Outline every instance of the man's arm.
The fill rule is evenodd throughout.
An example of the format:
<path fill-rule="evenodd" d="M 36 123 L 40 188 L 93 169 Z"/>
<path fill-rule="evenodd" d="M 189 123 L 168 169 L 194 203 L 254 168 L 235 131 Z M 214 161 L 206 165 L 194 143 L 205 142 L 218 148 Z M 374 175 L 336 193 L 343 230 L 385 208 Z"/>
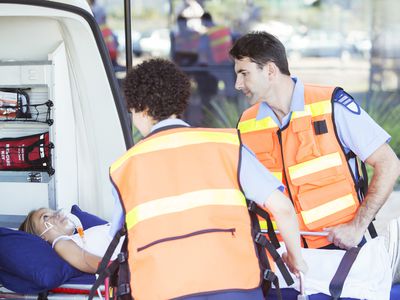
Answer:
<path fill-rule="evenodd" d="M 400 162 L 396 155 L 389 145 L 385 143 L 381 146 L 366 159 L 366 163 L 374 168 L 373 176 L 366 197 L 359 208 L 353 220 L 348 223 L 325 229 L 330 232 L 329 233 L 328 239 L 337 246 L 344 249 L 348 249 L 359 244 L 368 226 L 376 215 L 379 210 L 386 201 L 393 189 L 395 183 L 400 174 Z"/>
<path fill-rule="evenodd" d="M 291 202 L 283 193 L 278 190 L 274 190 L 264 203 L 264 207 L 268 209 L 274 216 L 277 226 L 284 241 L 287 251 L 282 257 L 291 272 L 297 276 L 299 276 L 299 272 L 307 273 L 307 266 L 302 257 L 301 250 L 299 227 L 297 217 L 293 206 Z"/>
<path fill-rule="evenodd" d="M 246 146 L 242 146 L 242 165 L 240 171 L 240 181 L 246 198 L 255 201 L 259 206 L 267 208 L 273 215 L 278 226 L 287 248 L 288 254 L 285 253 L 282 257 L 292 273 L 298 275 L 299 271 L 303 272 L 307 272 L 307 266 L 301 255 L 299 228 L 297 217 L 295 213 L 294 208 L 291 202 L 282 192 L 284 188 L 281 182 L 276 179 L 257 159 L 253 153 Z"/>

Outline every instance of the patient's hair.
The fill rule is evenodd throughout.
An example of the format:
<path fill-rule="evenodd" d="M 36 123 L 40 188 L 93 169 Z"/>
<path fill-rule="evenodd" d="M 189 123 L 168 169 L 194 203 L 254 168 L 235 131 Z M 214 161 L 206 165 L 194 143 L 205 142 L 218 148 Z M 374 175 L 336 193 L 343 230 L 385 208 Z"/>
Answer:
<path fill-rule="evenodd" d="M 23 221 L 19 227 L 19 230 L 22 231 L 32 234 L 37 235 L 39 234 L 36 229 L 33 221 L 33 217 L 34 213 L 38 210 L 32 210 L 27 216 L 24 221 Z"/>

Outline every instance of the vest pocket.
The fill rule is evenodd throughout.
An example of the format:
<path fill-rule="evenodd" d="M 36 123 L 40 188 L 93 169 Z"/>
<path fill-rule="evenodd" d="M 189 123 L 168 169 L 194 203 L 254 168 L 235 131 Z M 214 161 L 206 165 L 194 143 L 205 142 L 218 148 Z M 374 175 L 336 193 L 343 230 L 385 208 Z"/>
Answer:
<path fill-rule="evenodd" d="M 178 240 L 188 238 L 195 236 L 204 234 L 217 233 L 230 233 L 233 237 L 235 236 L 236 228 L 221 229 L 219 228 L 214 228 L 210 229 L 206 229 L 197 231 L 187 234 L 178 236 L 174 236 L 161 239 L 152 242 L 146 245 L 137 248 L 137 252 L 139 252 L 161 243 L 170 242 L 176 240 Z"/>
<path fill-rule="evenodd" d="M 312 128 L 309 129 L 305 131 L 298 132 L 297 136 L 300 143 L 298 150 L 296 154 L 296 162 L 300 162 L 311 159 L 321 156 L 321 154 L 318 148 L 317 144 L 315 140 L 314 133 L 312 132 Z"/>
<path fill-rule="evenodd" d="M 346 220 L 350 220 L 354 214 L 358 206 L 358 201 L 353 195 L 351 187 L 347 180 L 340 180 L 340 181 L 305 192 L 297 194 L 298 201 L 300 208 L 300 213 L 305 226 L 310 230 L 322 229 L 324 227 L 335 225 L 342 223 Z"/>

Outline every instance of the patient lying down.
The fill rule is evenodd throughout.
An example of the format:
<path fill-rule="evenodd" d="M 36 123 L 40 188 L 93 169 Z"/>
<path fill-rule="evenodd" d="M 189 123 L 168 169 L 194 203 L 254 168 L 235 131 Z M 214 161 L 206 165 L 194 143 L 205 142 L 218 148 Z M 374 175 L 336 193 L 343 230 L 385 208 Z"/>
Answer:
<path fill-rule="evenodd" d="M 99 225 L 90 228 L 83 231 L 82 227 L 79 220 L 76 216 L 61 210 L 55 211 L 48 208 L 41 208 L 30 212 L 22 224 L 19 229 L 26 232 L 39 236 L 51 244 L 54 249 L 58 254 L 61 257 L 74 267 L 84 272 L 91 273 L 95 273 L 99 263 L 107 248 L 112 239 L 109 233 L 110 224 Z M 113 255 L 112 259 L 115 259 L 120 250 L 123 240 L 122 238 L 119 244 Z"/>

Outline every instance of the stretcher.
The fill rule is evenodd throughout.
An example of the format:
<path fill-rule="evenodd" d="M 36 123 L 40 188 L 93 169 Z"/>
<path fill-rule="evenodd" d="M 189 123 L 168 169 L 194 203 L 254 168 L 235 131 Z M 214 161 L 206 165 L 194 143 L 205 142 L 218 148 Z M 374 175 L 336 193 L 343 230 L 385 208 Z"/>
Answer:
<path fill-rule="evenodd" d="M 92 284 L 74 283 L 68 283 L 62 285 L 59 287 L 47 292 L 39 294 L 28 294 L 16 293 L 5 288 L 0 285 L 0 299 L 12 299 L 16 300 L 19 299 L 52 300 L 82 300 L 87 299 L 89 293 L 92 286 Z M 98 300 L 105 299 L 105 287 L 101 285 L 100 290 L 102 299 L 98 295 L 94 299 Z"/>
<path fill-rule="evenodd" d="M 309 295 L 306 294 L 305 285 L 306 285 L 304 276 L 301 273 L 299 280 L 299 287 L 297 291 L 295 288 L 281 288 L 282 299 L 289 300 L 320 300 L 337 299 L 329 295 L 322 293 L 320 293 Z M 391 287 L 390 294 L 390 300 L 396 300 L 400 299 L 400 282 L 399 284 L 395 284 Z M 316 232 L 300 231 L 300 234 L 303 236 L 307 235 L 310 236 L 327 236 L 329 232 Z M 279 299 L 276 289 L 271 289 L 268 295 L 268 300 L 272 300 Z M 342 297 L 338 299 L 349 300 L 357 300 L 357 298 Z M 263 234 L 268 232 L 266 230 L 262 230 Z M 279 234 L 278 230 L 274 231 Z M 374 240 L 375 242 L 378 240 Z"/>

